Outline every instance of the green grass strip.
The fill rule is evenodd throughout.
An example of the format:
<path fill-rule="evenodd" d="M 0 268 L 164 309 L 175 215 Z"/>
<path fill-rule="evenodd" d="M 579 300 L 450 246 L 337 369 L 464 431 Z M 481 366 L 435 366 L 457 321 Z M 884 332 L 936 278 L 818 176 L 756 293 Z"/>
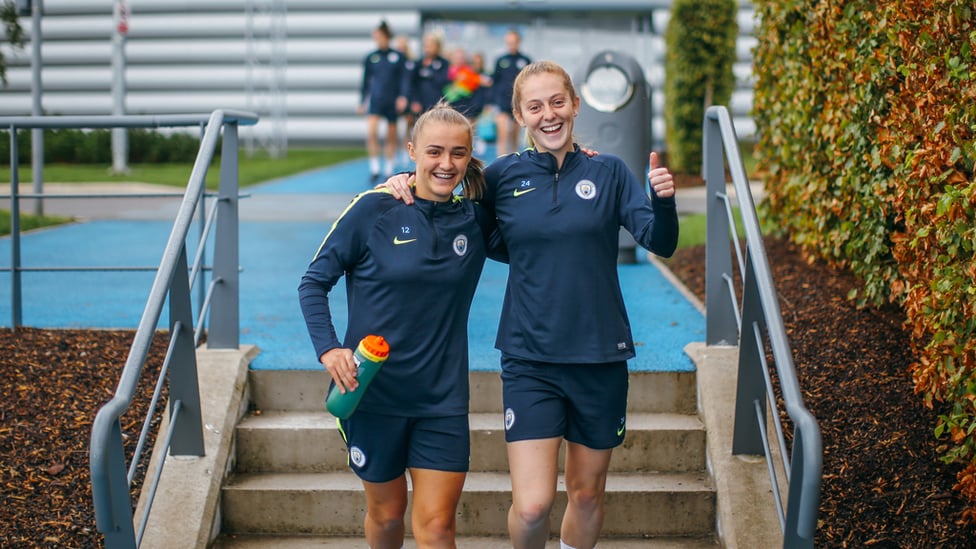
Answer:
<path fill-rule="evenodd" d="M 193 162 L 173 164 L 131 164 L 127 174 L 113 173 L 110 165 L 92 164 L 49 164 L 44 166 L 43 178 L 45 183 L 128 183 L 133 182 L 186 187 L 193 168 Z M 260 151 L 249 157 L 241 150 L 239 159 L 239 184 L 242 188 L 286 176 L 346 161 L 364 157 L 366 153 L 364 149 L 348 148 L 344 149 L 289 149 L 286 157 L 275 159 Z M 209 167 L 206 179 L 207 189 L 217 189 L 219 182 L 219 157 Z M 22 183 L 33 181 L 32 171 L 30 165 L 21 165 L 19 169 L 19 179 Z M 9 163 L 0 170 L 0 182 L 9 185 L 10 179 Z"/>

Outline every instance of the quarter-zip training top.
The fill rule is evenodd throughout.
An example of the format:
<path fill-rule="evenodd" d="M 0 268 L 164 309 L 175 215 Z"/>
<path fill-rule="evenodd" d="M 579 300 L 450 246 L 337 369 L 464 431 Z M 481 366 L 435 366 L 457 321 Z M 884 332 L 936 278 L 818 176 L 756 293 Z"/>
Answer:
<path fill-rule="evenodd" d="M 493 224 L 472 201 L 458 197 L 446 202 L 434 202 L 417 198 L 414 205 L 406 205 L 391 196 L 388 190 L 375 190 L 360 194 L 337 220 L 319 248 L 299 286 L 299 299 L 317 358 L 334 347 L 355 348 L 361 338 L 371 333 L 383 336 L 390 344 L 390 356 L 366 391 L 358 409 L 383 414 L 413 417 L 466 414 L 468 410 L 468 320 L 470 305 L 486 258 L 485 239 Z M 349 311 L 347 331 L 342 343 L 336 335 L 329 306 L 329 293 L 341 276 L 345 275 Z"/>
<path fill-rule="evenodd" d="M 669 257 L 677 245 L 678 223 L 674 197 L 660 198 L 648 193 L 621 159 L 605 153 L 590 158 L 577 149 L 567 154 L 560 169 L 554 156 L 531 149 L 497 159 L 485 171 L 488 187 L 482 205 L 497 217 L 498 228 L 509 255 L 510 270 L 496 342 L 497 349 L 515 357 L 552 363 L 602 363 L 626 360 L 634 356 L 633 338 L 617 275 L 619 227 L 624 226 L 640 245 L 658 255 Z"/>

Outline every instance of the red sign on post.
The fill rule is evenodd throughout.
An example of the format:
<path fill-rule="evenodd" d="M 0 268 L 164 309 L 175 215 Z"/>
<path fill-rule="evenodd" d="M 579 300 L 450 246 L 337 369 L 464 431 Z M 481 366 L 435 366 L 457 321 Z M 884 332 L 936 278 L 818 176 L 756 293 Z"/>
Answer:
<path fill-rule="evenodd" d="M 120 0 L 116 5 L 116 16 L 118 33 L 122 35 L 126 35 L 128 31 L 128 10 L 124 0 Z"/>

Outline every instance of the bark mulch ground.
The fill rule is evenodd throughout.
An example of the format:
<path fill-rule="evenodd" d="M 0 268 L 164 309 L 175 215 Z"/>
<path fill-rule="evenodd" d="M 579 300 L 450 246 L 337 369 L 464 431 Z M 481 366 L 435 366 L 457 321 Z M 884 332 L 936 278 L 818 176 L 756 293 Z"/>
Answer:
<path fill-rule="evenodd" d="M 90 484 L 89 447 L 92 425 L 96 413 L 114 395 L 135 331 L 47 330 L 20 328 L 15 331 L 0 328 L 0 495 L 0 548 L 93 548 L 103 546 L 103 536 L 96 530 Z M 127 464 L 131 460 L 153 392 L 152 380 L 140 384 L 131 411 L 121 418 Z M 147 364 L 148 379 L 153 380 L 158 375 L 168 338 L 163 334 L 154 338 L 150 359 Z M 144 474 L 144 467 L 136 472 L 133 487 L 138 488 Z M 151 449 L 155 437 L 150 437 L 145 447 Z M 158 424 L 161 411 L 152 420 Z"/>
<path fill-rule="evenodd" d="M 815 541 L 817 547 L 873 548 L 976 548 L 976 528 L 958 522 L 964 504 L 952 489 L 958 468 L 945 466 L 938 460 L 933 432 L 937 413 L 924 407 L 913 391 L 909 368 L 913 360 L 902 324 L 903 316 L 896 306 L 858 309 L 845 296 L 857 283 L 851 275 L 817 262 L 809 263 L 795 246 L 784 240 L 767 238 L 766 248 L 805 403 L 820 425 L 824 450 L 819 529 Z M 704 302 L 705 247 L 681 249 L 666 264 Z"/>
<path fill-rule="evenodd" d="M 897 307 L 856 309 L 845 297 L 856 282 L 847 274 L 805 260 L 793 246 L 782 240 L 768 239 L 767 251 L 807 405 L 820 424 L 825 448 L 820 527 L 816 547 L 969 548 L 976 546 L 976 528 L 958 522 L 963 503 L 952 490 L 956 469 L 941 464 L 934 449 L 935 413 L 925 408 L 913 391 L 908 368 L 912 360 Z M 88 445 L 94 414 L 114 393 L 133 333 L 129 331 L 0 330 L 0 478 L 3 487 L 0 503 L 0 547 L 100 547 L 101 537 L 94 528 L 88 464 Z M 680 249 L 667 264 L 692 292 L 704 300 L 704 248 Z M 133 449 L 153 387 L 140 387 L 133 412 L 122 418 L 128 452 Z M 157 369 L 166 344 L 157 336 L 150 367 Z"/>

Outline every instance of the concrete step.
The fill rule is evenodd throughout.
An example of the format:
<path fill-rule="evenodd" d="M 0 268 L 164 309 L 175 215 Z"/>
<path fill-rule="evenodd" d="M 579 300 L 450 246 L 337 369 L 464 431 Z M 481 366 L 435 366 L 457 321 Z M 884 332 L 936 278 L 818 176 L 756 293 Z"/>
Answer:
<path fill-rule="evenodd" d="M 237 426 L 236 472 L 315 472 L 348 471 L 345 446 L 337 430 L 334 417 L 324 411 L 273 411 L 249 414 Z M 696 415 L 653 413 L 629 413 L 625 442 L 614 451 L 610 467 L 613 472 L 665 471 L 672 472 L 701 471 L 705 469 L 705 430 Z M 469 419 L 472 433 L 471 471 L 507 471 L 508 465 L 502 423 L 502 413 L 472 413 Z"/>
<path fill-rule="evenodd" d="M 324 370 L 252 370 L 249 374 L 252 407 L 261 411 L 286 410 L 318 411 L 324 409 L 324 401 L 329 385 L 329 376 Z M 696 372 L 631 372 L 628 402 L 628 410 L 633 412 L 695 414 L 697 410 Z M 470 375 L 470 412 L 477 413 L 502 411 L 501 383 L 498 371 L 472 371 Z"/>
<path fill-rule="evenodd" d="M 222 492 L 222 532 L 229 534 L 291 534 L 345 536 L 362 536 L 362 518 L 365 513 L 365 498 L 360 480 L 349 472 L 328 473 L 282 473 L 238 474 L 226 480 Z M 606 517 L 602 532 L 605 537 L 654 537 L 667 536 L 700 537 L 713 535 L 715 520 L 715 493 L 705 472 L 695 473 L 613 473 L 607 478 Z M 468 474 L 458 511 L 458 534 L 465 536 L 496 536 L 507 531 L 507 512 L 511 502 L 511 485 L 507 473 L 475 473 Z M 564 483 L 560 477 L 554 516 L 561 517 L 565 507 Z M 559 522 L 553 519 L 553 534 L 558 534 Z"/>
<path fill-rule="evenodd" d="M 288 536 L 250 535 L 221 535 L 212 546 L 212 549 L 266 549 L 270 547 L 277 549 L 335 549 L 366 548 L 363 537 Z M 602 538 L 597 546 L 601 549 L 716 549 L 720 546 L 713 537 L 690 538 L 676 537 L 627 539 L 615 538 Z M 507 537 L 458 537 L 457 542 L 458 549 L 504 549 L 512 547 Z M 554 538 L 546 544 L 546 549 L 559 549 L 558 539 Z M 416 549 L 416 545 L 411 538 L 406 538 L 404 549 Z"/>

